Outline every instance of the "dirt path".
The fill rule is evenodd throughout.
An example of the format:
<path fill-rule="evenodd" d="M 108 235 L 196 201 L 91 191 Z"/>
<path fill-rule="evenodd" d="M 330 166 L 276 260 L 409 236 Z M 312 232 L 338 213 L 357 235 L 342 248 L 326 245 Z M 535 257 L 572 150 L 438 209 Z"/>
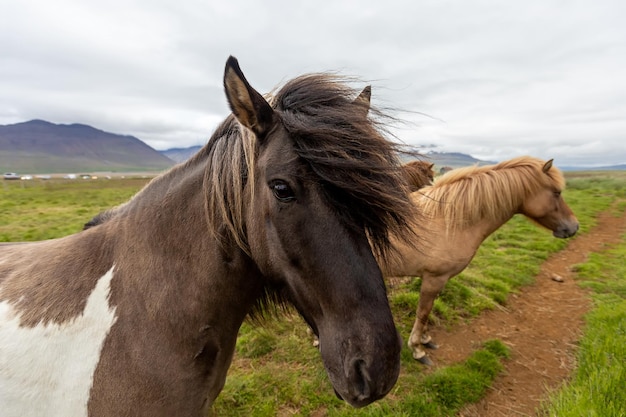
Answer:
<path fill-rule="evenodd" d="M 576 344 L 580 337 L 584 314 L 590 309 L 590 297 L 575 283 L 570 266 L 584 262 L 588 253 L 598 251 L 607 245 L 618 242 L 621 236 L 626 230 L 626 212 L 619 218 L 604 212 L 599 218 L 597 226 L 587 233 L 574 238 L 567 247 L 544 262 L 535 284 L 523 288 L 520 293 L 511 297 L 505 308 L 486 312 L 471 322 L 459 325 L 447 330 L 433 326 L 431 334 L 441 348 L 428 352 L 437 365 L 447 365 L 464 359 L 485 340 L 498 338 L 511 348 L 511 358 L 505 362 L 505 371 L 495 382 L 492 388 L 483 400 L 462 410 L 459 417 L 470 417 L 535 416 L 537 407 L 548 391 L 558 387 L 569 374 L 575 365 Z M 555 275 L 562 278 L 562 283 L 552 279 Z"/>

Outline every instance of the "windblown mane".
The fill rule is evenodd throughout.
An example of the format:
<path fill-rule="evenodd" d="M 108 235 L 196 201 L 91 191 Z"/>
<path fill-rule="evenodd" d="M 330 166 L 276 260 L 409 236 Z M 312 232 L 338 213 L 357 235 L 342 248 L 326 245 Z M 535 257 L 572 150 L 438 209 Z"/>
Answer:
<path fill-rule="evenodd" d="M 556 167 L 551 167 L 547 174 L 542 171 L 545 161 L 530 156 L 521 156 L 498 164 L 486 166 L 473 166 L 455 169 L 435 179 L 434 184 L 423 188 L 414 194 L 419 200 L 423 211 L 432 215 L 444 217 L 449 230 L 459 229 L 480 219 L 500 219 L 504 213 L 509 213 L 518 207 L 526 196 L 549 185 L 559 191 L 565 189 L 565 180 L 561 172 Z"/>
<path fill-rule="evenodd" d="M 384 261 L 389 253 L 391 235 L 412 240 L 410 225 L 416 216 L 413 206 L 406 197 L 407 189 L 403 182 L 399 153 L 410 153 L 400 144 L 389 139 L 384 122 L 390 118 L 369 104 L 354 100 L 359 93 L 347 85 L 347 80 L 333 74 L 308 74 L 291 80 L 269 97 L 268 101 L 280 115 L 283 124 L 293 141 L 296 153 L 307 163 L 325 191 L 328 203 L 335 208 L 346 226 L 355 231 L 366 231 L 376 255 Z M 161 182 L 192 165 L 206 164 L 203 183 L 206 200 L 206 213 L 210 231 L 222 242 L 231 241 L 249 254 L 244 217 L 245 200 L 244 189 L 247 183 L 254 184 L 252 167 L 258 150 L 255 136 L 240 124 L 231 113 L 216 130 L 206 145 L 187 162 L 156 178 L 151 182 Z M 84 228 L 93 227 L 108 220 L 124 210 L 137 196 L 131 201 L 97 215 Z"/>
<path fill-rule="evenodd" d="M 311 168 L 318 182 L 323 185 L 329 204 L 336 208 L 347 227 L 357 231 L 366 230 L 375 252 L 383 258 L 390 247 L 389 235 L 407 236 L 409 224 L 414 216 L 413 208 L 404 195 L 398 153 L 403 151 L 402 146 L 388 139 L 382 121 L 386 117 L 377 110 L 355 101 L 358 94 L 339 77 L 331 74 L 309 74 L 291 80 L 269 97 L 269 102 L 280 115 L 282 123 L 294 142 L 294 150 Z M 205 148 L 210 159 L 205 176 L 205 189 L 207 193 L 207 214 L 214 231 L 224 227 L 242 249 L 248 251 L 243 220 L 243 187 L 253 174 L 249 167 L 253 166 L 256 150 L 255 138 L 231 116 L 217 130 Z"/>

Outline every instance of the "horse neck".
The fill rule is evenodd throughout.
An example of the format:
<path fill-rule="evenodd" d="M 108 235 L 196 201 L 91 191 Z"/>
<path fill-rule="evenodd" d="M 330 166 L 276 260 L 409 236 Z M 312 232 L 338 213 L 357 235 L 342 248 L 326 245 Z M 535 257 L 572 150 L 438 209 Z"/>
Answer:
<path fill-rule="evenodd" d="M 190 228 L 196 228 L 195 231 L 206 230 L 206 223 L 203 219 L 202 164 L 188 164 L 183 166 L 177 166 L 164 174 L 154 179 L 120 210 L 120 216 L 127 221 L 123 230 L 130 232 L 128 239 L 145 239 L 148 244 L 155 245 L 177 244 L 186 242 L 194 238 L 202 240 L 201 233 L 194 237 L 184 234 Z M 144 235 L 158 236 L 163 234 L 162 239 L 155 238 L 147 239 Z"/>
<path fill-rule="evenodd" d="M 482 238 L 480 242 L 484 241 L 487 237 L 493 233 L 507 222 L 514 216 L 515 212 L 513 211 L 508 211 L 501 216 L 502 217 L 486 219 L 485 217 L 482 221 L 475 222 L 472 226 L 467 229 L 470 233 L 474 233 Z"/>
<path fill-rule="evenodd" d="M 152 182 L 141 193 L 140 198 L 134 198 L 118 219 L 110 222 L 109 234 L 117 234 L 116 243 L 119 247 L 117 251 L 116 267 L 121 271 L 135 270 L 133 274 L 128 274 L 123 278 L 135 280 L 133 284 L 143 291 L 153 291 L 158 288 L 163 298 L 169 300 L 167 304 L 152 306 L 156 308 L 177 306 L 166 311 L 168 315 L 180 314 L 193 322 L 207 320 L 211 312 L 206 309 L 208 305 L 220 305 L 220 314 L 230 314 L 229 309 L 239 309 L 253 303 L 261 289 L 246 285 L 246 279 L 255 274 L 253 262 L 238 247 L 217 241 L 218 234 L 211 231 L 206 219 L 205 208 L 205 195 L 203 191 L 204 165 L 198 161 L 171 171 Z M 230 299 L 230 303 L 221 302 Z M 172 317 L 173 322 L 179 320 Z M 237 289 L 229 292 L 232 287 Z"/>
<path fill-rule="evenodd" d="M 203 168 L 190 166 L 187 172 L 172 173 L 154 182 L 117 217 L 98 227 L 86 231 L 96 233 L 100 230 L 115 237 L 117 247 L 114 257 L 115 268 L 110 298 L 118 314 L 116 334 L 111 337 L 117 340 L 128 340 L 124 332 L 132 332 L 132 350 L 145 352 L 147 363 L 159 363 L 153 345 L 171 346 L 166 367 L 155 372 L 154 379 L 166 379 L 171 375 L 179 375 L 181 369 L 193 368 L 194 380 L 176 381 L 176 387 L 188 386 L 189 390 L 208 397 L 207 405 L 216 397 L 222 386 L 234 351 L 237 333 L 244 319 L 263 292 L 264 280 L 250 258 L 239 248 L 227 243 L 221 244 L 209 230 L 204 211 Z M 117 368 L 115 353 L 104 359 L 111 368 Z"/>

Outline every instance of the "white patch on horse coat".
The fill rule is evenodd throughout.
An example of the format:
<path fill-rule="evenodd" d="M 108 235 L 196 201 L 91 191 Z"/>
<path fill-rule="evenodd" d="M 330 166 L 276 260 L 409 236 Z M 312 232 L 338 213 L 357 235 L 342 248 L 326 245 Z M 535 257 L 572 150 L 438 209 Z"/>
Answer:
<path fill-rule="evenodd" d="M 19 315 L 8 302 L 0 302 L 0 416 L 5 417 L 51 417 L 55 416 L 72 417 L 87 416 L 87 406 L 94 373 L 99 360 L 104 341 L 116 319 L 115 308 L 109 308 L 108 298 L 113 271 L 112 267 L 105 275 L 100 278 L 88 299 L 83 314 L 63 324 L 50 323 L 46 325 L 39 324 L 31 328 L 19 326 Z"/>

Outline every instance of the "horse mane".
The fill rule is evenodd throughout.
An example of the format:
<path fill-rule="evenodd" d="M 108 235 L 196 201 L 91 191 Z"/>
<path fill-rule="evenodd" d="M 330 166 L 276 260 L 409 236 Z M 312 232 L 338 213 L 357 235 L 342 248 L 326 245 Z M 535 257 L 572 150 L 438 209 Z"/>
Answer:
<path fill-rule="evenodd" d="M 254 172 L 251 168 L 254 164 L 257 148 L 256 139 L 252 132 L 240 125 L 231 113 L 218 127 L 205 147 L 191 159 L 203 159 L 208 158 L 204 174 L 203 187 L 205 195 L 205 208 L 210 230 L 220 243 L 227 239 L 232 239 L 236 245 L 250 255 L 246 234 L 244 212 L 246 206 L 244 192 L 246 183 L 254 184 Z"/>
<path fill-rule="evenodd" d="M 406 153 L 402 145 L 390 139 L 386 124 L 391 118 L 372 105 L 355 100 L 359 92 L 349 87 L 347 79 L 331 74 L 312 74 L 299 77 L 286 84 L 276 95 L 273 102 L 282 115 L 283 124 L 295 142 L 295 148 L 299 156 L 306 161 L 322 183 L 328 198 L 348 227 L 356 231 L 366 231 L 375 254 L 384 262 L 391 249 L 390 235 L 411 239 L 412 228 L 408 227 L 415 219 L 415 209 L 407 197 L 407 189 L 402 178 L 400 154 Z"/>
<path fill-rule="evenodd" d="M 560 170 L 552 166 L 546 174 L 542 171 L 545 161 L 529 156 L 521 156 L 493 165 L 457 168 L 435 179 L 433 185 L 425 187 L 412 195 L 419 200 L 420 206 L 425 213 L 443 217 L 449 230 L 457 230 L 480 219 L 502 219 L 502 213 L 509 213 L 518 208 L 524 198 L 542 188 L 551 187 L 559 191 L 565 189 L 565 180 Z"/>
<path fill-rule="evenodd" d="M 268 101 L 279 114 L 283 125 L 294 142 L 294 148 L 299 157 L 307 163 L 325 192 L 327 200 L 336 210 L 346 226 L 355 231 L 366 231 L 375 253 L 384 259 L 391 247 L 389 235 L 409 237 L 408 226 L 414 217 L 413 207 L 406 198 L 407 189 L 403 186 L 399 153 L 405 152 L 402 145 L 387 139 L 384 121 L 386 116 L 368 104 L 369 110 L 354 99 L 359 93 L 347 85 L 347 80 L 331 73 L 303 75 L 288 82 L 269 97 Z M 253 173 L 251 169 L 257 152 L 256 138 L 231 115 L 222 123 L 206 146 L 206 152 L 210 159 L 205 176 L 205 187 L 207 198 L 207 216 L 214 231 L 226 232 L 240 248 L 248 252 L 243 215 L 243 190 Z"/>
<path fill-rule="evenodd" d="M 366 230 L 375 253 L 384 261 L 390 252 L 390 235 L 412 239 L 408 225 L 412 224 L 415 214 L 412 205 L 405 197 L 407 189 L 402 178 L 403 174 L 399 154 L 417 155 L 405 149 L 403 145 L 390 139 L 386 127 L 386 122 L 392 118 L 369 104 L 363 105 L 357 100 L 358 92 L 347 85 L 348 80 L 332 74 L 322 73 L 304 75 L 291 80 L 269 97 L 270 104 L 279 112 L 283 124 L 293 140 L 296 152 L 310 167 L 324 187 L 329 203 L 335 207 L 347 227 L 356 231 Z M 244 252 L 249 253 L 244 220 L 244 188 L 247 183 L 254 184 L 252 167 L 257 153 L 256 137 L 249 130 L 241 126 L 232 113 L 218 127 L 205 146 L 187 161 L 156 177 L 129 201 L 97 215 L 84 225 L 84 229 L 102 224 L 125 210 L 150 188 L 169 181 L 181 172 L 185 172 L 190 165 L 206 164 L 203 185 L 206 198 L 206 214 L 210 229 L 220 241 L 231 238 Z"/>

